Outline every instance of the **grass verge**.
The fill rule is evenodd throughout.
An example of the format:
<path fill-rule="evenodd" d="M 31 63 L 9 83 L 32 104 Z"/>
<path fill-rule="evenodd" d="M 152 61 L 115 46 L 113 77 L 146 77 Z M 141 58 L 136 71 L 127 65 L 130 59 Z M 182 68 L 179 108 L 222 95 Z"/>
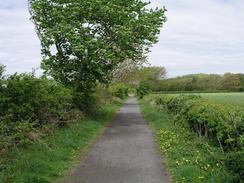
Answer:
<path fill-rule="evenodd" d="M 169 114 L 163 109 L 159 107 L 155 106 L 151 103 L 146 98 L 140 101 L 140 105 L 144 116 L 150 124 L 154 132 L 157 144 L 160 150 L 174 182 L 191 183 L 205 182 L 212 183 L 222 183 L 233 182 L 233 177 L 230 172 L 228 172 L 223 163 L 224 156 L 219 148 L 211 146 L 211 144 L 208 140 L 203 138 L 199 138 L 195 133 L 190 132 L 190 130 L 185 127 L 180 125 L 180 122 L 176 122 L 176 118 Z"/>
<path fill-rule="evenodd" d="M 85 152 L 88 147 L 102 131 L 112 118 L 121 105 L 123 101 L 119 101 L 111 103 L 113 104 L 104 107 L 92 117 L 83 119 L 79 122 L 73 124 L 68 127 L 56 129 L 53 134 L 41 139 L 37 142 L 31 145 L 26 148 L 22 148 L 16 149 L 12 152 L 10 157 L 14 160 L 9 164 L 7 170 L 0 172 L 0 182 L 7 183 L 7 182 L 18 183 L 47 183 L 54 182 L 60 178 L 62 178 L 65 174 L 81 155 L 85 153 Z"/>

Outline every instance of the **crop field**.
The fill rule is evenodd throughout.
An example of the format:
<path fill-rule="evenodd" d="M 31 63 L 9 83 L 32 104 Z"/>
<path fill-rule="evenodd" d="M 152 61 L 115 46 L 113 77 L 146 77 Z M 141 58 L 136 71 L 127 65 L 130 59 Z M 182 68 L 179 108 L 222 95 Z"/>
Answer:
<path fill-rule="evenodd" d="M 243 106 L 244 106 L 244 94 L 243 92 L 241 93 L 206 93 L 200 94 L 201 96 L 215 101 L 231 103 L 239 104 Z"/>
<path fill-rule="evenodd" d="M 237 93 L 190 93 L 193 94 L 200 95 L 205 98 L 209 99 L 213 101 L 221 102 L 226 103 L 235 104 L 239 105 L 244 106 L 244 92 L 238 92 L 240 93 L 235 92 Z M 178 94 L 165 94 L 168 95 L 180 95 Z"/>

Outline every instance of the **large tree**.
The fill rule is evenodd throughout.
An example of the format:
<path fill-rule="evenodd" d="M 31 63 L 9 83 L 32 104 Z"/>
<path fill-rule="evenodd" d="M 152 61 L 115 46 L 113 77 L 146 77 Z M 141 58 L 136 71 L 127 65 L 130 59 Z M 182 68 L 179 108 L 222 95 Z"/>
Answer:
<path fill-rule="evenodd" d="M 5 70 L 5 66 L 0 63 L 0 79 L 4 78 L 3 77 L 3 74 Z"/>
<path fill-rule="evenodd" d="M 154 82 L 161 80 L 165 78 L 167 73 L 166 69 L 164 67 L 150 66 L 145 66 L 145 64 L 146 62 L 135 62 L 135 64 L 131 64 L 127 62 L 123 62 L 123 63 L 119 65 L 119 66 L 114 72 L 114 76 L 113 81 L 116 82 L 120 82 L 134 85 L 138 85 L 139 83 L 143 81 Z M 143 64 L 144 64 L 144 65 L 140 65 Z"/>
<path fill-rule="evenodd" d="M 130 84 L 133 83 L 138 80 L 137 75 L 138 72 L 136 72 L 146 66 L 150 65 L 146 57 L 145 57 L 141 59 L 136 61 L 126 60 L 125 61 L 118 64 L 113 71 L 113 77 L 112 81 L 115 82 L 121 82 Z"/>
<path fill-rule="evenodd" d="M 165 13 L 165 9 L 149 9 L 148 4 L 141 0 L 29 0 L 29 7 L 33 22 L 35 23 L 37 33 L 41 41 L 42 49 L 42 58 L 43 56 L 42 67 L 46 73 L 50 75 L 55 79 L 73 87 L 78 91 L 85 92 L 89 92 L 94 86 L 97 81 L 104 83 L 109 82 L 112 76 L 111 71 L 120 63 L 126 60 L 135 61 L 141 59 L 148 52 L 151 45 L 157 42 L 157 36 L 160 32 L 160 28 L 166 20 Z"/>

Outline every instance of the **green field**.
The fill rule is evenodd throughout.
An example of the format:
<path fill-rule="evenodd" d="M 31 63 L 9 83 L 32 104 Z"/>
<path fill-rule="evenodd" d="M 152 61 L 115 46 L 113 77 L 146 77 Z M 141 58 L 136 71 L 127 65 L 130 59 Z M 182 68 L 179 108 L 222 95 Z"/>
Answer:
<path fill-rule="evenodd" d="M 241 93 L 190 93 L 188 94 L 193 94 L 200 95 L 205 98 L 215 101 L 227 103 L 237 104 L 243 106 L 244 106 L 244 92 L 239 92 Z M 168 95 L 180 95 L 178 94 L 165 94 Z"/>

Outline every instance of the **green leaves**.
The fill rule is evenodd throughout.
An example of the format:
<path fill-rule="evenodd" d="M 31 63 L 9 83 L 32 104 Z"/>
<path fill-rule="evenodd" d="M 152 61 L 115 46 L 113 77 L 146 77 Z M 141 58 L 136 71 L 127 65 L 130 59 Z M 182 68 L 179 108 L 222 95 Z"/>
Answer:
<path fill-rule="evenodd" d="M 224 105 L 223 104 L 204 99 L 199 96 L 193 95 L 181 95 L 177 96 L 163 95 L 157 95 L 154 99 L 155 105 L 162 105 L 172 113 L 178 116 L 175 121 L 177 126 L 180 126 L 182 122 L 184 125 L 187 124 L 191 130 L 195 132 L 200 136 L 204 136 L 213 141 L 216 146 L 219 145 L 221 150 L 224 152 L 223 154 L 225 158 L 222 160 L 225 164 L 231 173 L 232 172 L 236 180 L 231 182 L 240 182 L 244 178 L 243 169 L 243 164 L 244 156 L 243 145 L 244 145 L 243 141 L 244 117 L 243 108 L 235 106 L 230 104 Z"/>
<path fill-rule="evenodd" d="M 244 122 L 244 118 L 243 109 L 233 105 L 224 105 L 220 103 L 214 102 L 204 99 L 199 96 L 193 95 L 180 95 L 175 97 L 167 96 L 159 96 L 155 98 L 156 104 L 160 105 L 164 105 L 169 111 L 183 119 L 188 124 L 191 129 L 199 134 L 199 136 L 204 136 L 209 138 L 220 144 L 221 149 L 223 145 L 224 150 L 239 150 L 243 148 L 242 136 L 243 132 Z"/>
<path fill-rule="evenodd" d="M 87 92 L 94 86 L 97 81 L 104 83 L 110 82 L 112 76 L 111 72 L 118 64 L 128 59 L 132 61 L 139 59 L 148 52 L 149 48 L 157 41 L 157 36 L 163 23 L 167 20 L 164 14 L 165 10 L 158 9 L 154 10 L 150 10 L 145 6 L 148 4 L 138 0 L 128 0 L 124 1 L 114 0 L 110 1 L 100 0 L 90 0 L 86 1 L 80 0 L 29 0 L 30 12 L 38 34 L 42 44 L 42 53 L 43 59 L 42 68 L 55 79 L 75 88 L 77 91 Z"/>

